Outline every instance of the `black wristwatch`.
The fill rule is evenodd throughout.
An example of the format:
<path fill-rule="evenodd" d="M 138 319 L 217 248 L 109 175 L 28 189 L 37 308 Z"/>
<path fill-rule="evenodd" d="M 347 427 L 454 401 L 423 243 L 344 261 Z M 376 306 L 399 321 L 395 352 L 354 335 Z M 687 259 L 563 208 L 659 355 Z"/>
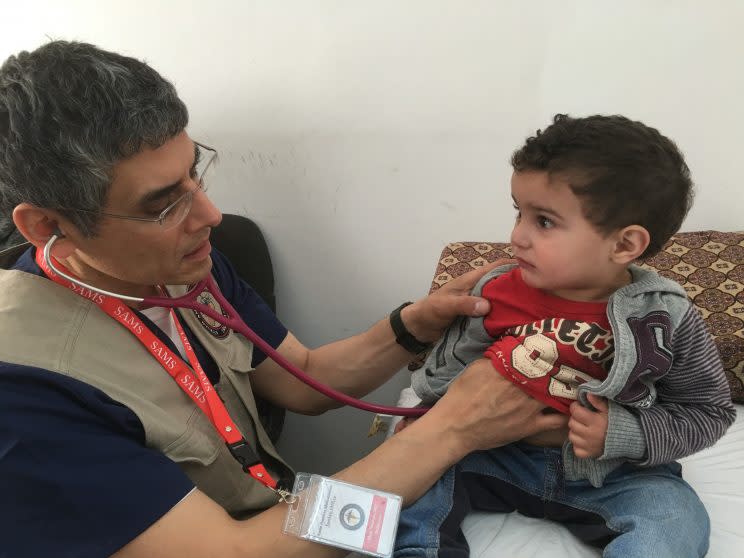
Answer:
<path fill-rule="evenodd" d="M 421 353 L 431 348 L 432 344 L 422 342 L 415 338 L 406 328 L 401 318 L 401 310 L 412 303 L 411 301 L 402 303 L 399 307 L 392 311 L 389 318 L 392 329 L 396 337 L 396 342 L 407 351 L 416 354 Z"/>

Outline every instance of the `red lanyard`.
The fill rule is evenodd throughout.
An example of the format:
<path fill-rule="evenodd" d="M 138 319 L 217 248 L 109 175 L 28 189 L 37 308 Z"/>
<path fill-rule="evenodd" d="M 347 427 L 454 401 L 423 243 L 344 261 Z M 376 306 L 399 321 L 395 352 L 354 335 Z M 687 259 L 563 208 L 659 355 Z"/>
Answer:
<path fill-rule="evenodd" d="M 41 250 L 36 250 L 36 262 L 49 278 L 92 302 L 130 331 L 137 338 L 184 392 L 193 400 L 211 422 L 228 447 L 231 453 L 243 466 L 244 471 L 269 488 L 276 490 L 277 483 L 266 470 L 233 421 L 223 403 L 200 364 L 194 351 L 173 309 L 170 311 L 193 371 L 179 356 L 175 354 L 144 324 L 135 311 L 118 299 L 79 286 L 56 274 L 49 268 L 44 260 Z M 55 263 L 63 273 L 70 274 L 61 264 Z"/>

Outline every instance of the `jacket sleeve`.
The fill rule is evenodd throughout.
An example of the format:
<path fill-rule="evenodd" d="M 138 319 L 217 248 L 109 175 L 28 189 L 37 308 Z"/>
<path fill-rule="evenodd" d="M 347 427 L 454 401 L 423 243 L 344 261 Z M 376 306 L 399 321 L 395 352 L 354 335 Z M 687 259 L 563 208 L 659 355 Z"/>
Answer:
<path fill-rule="evenodd" d="M 487 348 L 494 342 L 494 338 L 486 330 L 483 317 L 459 317 L 448 329 L 429 354 L 423 366 L 412 374 L 412 382 L 411 387 L 424 404 L 431 404 L 443 396 L 451 382 L 473 361 L 482 357 Z M 486 282 L 505 272 L 505 267 L 499 267 L 486 274 L 473 289 L 472 295 L 481 296 Z M 496 310 L 492 305 L 491 312 Z"/>
<path fill-rule="evenodd" d="M 669 372 L 656 383 L 657 398 L 654 404 L 647 408 L 638 408 L 631 410 L 639 419 L 646 446 L 646 454 L 640 465 L 648 466 L 666 463 L 692 454 L 714 444 L 735 420 L 736 413 L 718 351 L 698 311 L 691 304 L 674 334 L 672 341 L 673 362 Z"/>

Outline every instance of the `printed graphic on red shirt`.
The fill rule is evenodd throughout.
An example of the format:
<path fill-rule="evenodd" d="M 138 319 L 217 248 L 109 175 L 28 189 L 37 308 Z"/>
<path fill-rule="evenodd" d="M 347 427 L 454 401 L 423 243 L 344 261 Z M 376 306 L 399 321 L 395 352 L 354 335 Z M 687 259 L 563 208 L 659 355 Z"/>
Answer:
<path fill-rule="evenodd" d="M 498 278 L 484 287 L 483 294 L 491 303 L 492 313 L 483 320 L 485 328 L 495 340 L 485 353 L 499 372 L 535 398 L 561 412 L 568 414 L 570 404 L 577 399 L 578 386 L 590 379 L 604 380 L 612 364 L 614 353 L 613 335 L 606 314 L 606 303 L 569 301 L 548 295 L 524 284 L 516 270 Z"/>

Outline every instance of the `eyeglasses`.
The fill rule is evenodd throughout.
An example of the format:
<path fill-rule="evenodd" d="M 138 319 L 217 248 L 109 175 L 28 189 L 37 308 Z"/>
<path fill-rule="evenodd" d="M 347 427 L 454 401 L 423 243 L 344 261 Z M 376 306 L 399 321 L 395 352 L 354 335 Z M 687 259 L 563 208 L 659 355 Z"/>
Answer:
<path fill-rule="evenodd" d="M 173 228 L 180 224 L 190 212 L 194 195 L 200 190 L 205 192 L 208 187 L 208 178 L 207 174 L 214 166 L 218 159 L 218 152 L 213 148 L 195 141 L 195 161 L 190 173 L 192 181 L 196 183 L 194 187 L 184 193 L 162 210 L 157 217 L 142 217 L 75 209 L 74 211 L 88 212 L 115 218 L 144 222 L 158 223 L 164 231 Z"/>

